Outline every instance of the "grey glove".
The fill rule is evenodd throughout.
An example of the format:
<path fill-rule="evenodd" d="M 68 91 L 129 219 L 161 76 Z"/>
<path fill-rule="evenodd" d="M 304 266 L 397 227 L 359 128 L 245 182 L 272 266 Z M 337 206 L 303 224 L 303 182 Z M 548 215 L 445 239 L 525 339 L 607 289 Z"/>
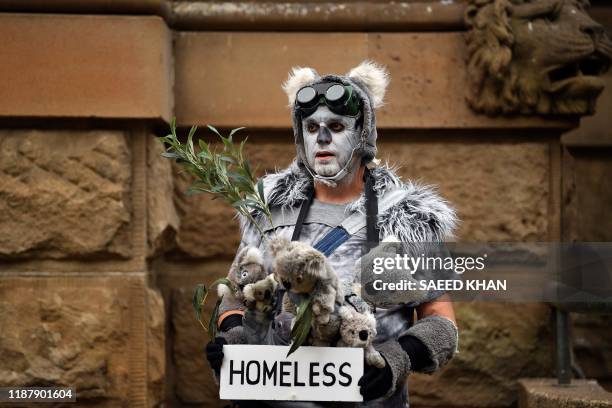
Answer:
<path fill-rule="evenodd" d="M 230 315 L 221 324 L 220 330 L 217 336 L 212 341 L 208 343 L 205 349 L 206 357 L 215 375 L 215 379 L 218 383 L 219 380 L 220 370 L 224 356 L 223 351 L 223 345 L 228 344 L 247 344 L 247 339 L 245 335 L 241 317 L 240 315 Z"/>
<path fill-rule="evenodd" d="M 375 346 L 375 349 L 380 352 L 386 361 L 386 364 L 384 376 L 388 378 L 388 372 L 390 369 L 391 379 L 385 394 L 377 393 L 376 397 L 382 396 L 384 398 L 388 398 L 396 392 L 396 390 L 403 386 L 411 368 L 411 364 L 409 356 L 402 348 L 398 341 L 394 340 L 390 340 L 386 342 Z M 385 379 L 385 383 L 388 383 L 388 379 Z"/>
<path fill-rule="evenodd" d="M 399 336 L 399 340 L 390 340 L 375 347 L 384 357 L 392 375 L 391 386 L 382 397 L 387 398 L 394 394 L 404 383 L 411 370 L 419 371 L 430 373 L 435 371 L 447 363 L 453 356 L 456 351 L 458 340 L 458 332 L 456 326 L 451 320 L 444 317 L 432 315 L 419 320 L 414 325 Z"/>
<path fill-rule="evenodd" d="M 417 321 L 412 327 L 400 334 L 400 342 L 404 336 L 410 336 L 419 340 L 424 345 L 428 352 L 429 359 L 429 363 L 424 365 L 419 371 L 427 373 L 431 373 L 437 370 L 446 364 L 454 355 L 458 346 L 458 331 L 456 325 L 449 319 L 441 316 L 431 315 Z"/>

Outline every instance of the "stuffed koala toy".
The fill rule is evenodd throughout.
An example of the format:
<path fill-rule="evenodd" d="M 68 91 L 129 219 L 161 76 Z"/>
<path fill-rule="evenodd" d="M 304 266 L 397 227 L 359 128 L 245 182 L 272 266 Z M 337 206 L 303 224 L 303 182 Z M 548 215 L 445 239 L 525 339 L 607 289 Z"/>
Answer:
<path fill-rule="evenodd" d="M 326 324 L 321 324 L 314 320 L 311 325 L 310 337 L 309 338 L 310 345 L 314 346 L 327 347 L 338 337 L 338 335 L 342 321 L 342 319 L 337 310 L 331 313 L 329 320 Z"/>
<path fill-rule="evenodd" d="M 251 310 L 256 310 L 261 312 L 268 313 L 274 310 L 276 297 L 275 293 L 278 286 L 278 284 L 275 279 L 274 275 L 270 274 L 264 279 L 260 280 L 257 282 L 246 285 L 243 291 L 244 297 L 244 303 L 247 308 Z"/>
<path fill-rule="evenodd" d="M 267 275 L 263 263 L 263 253 L 257 248 L 246 245 L 238 254 L 230 269 L 227 278 L 232 284 L 233 288 L 223 284 L 218 284 L 217 291 L 219 297 L 224 296 L 225 299 L 233 299 L 236 303 L 243 304 L 244 300 L 244 296 L 243 291 L 246 286 L 264 279 Z"/>
<path fill-rule="evenodd" d="M 324 254 L 307 244 L 297 241 L 290 241 L 280 236 L 270 241 L 268 248 L 273 258 L 273 270 L 278 282 L 282 283 L 287 292 L 308 296 L 312 299 L 312 310 L 317 323 L 326 324 L 329 320 L 336 302 L 341 303 L 343 299 L 342 291 L 336 274 L 329 264 Z M 283 303 L 287 303 L 284 298 Z"/>
<path fill-rule="evenodd" d="M 384 367 L 386 363 L 382 356 L 373 346 L 373 341 L 376 335 L 376 319 L 370 312 L 361 313 L 350 307 L 344 306 L 339 309 L 339 314 L 342 320 L 340 326 L 340 334 L 341 338 L 336 345 L 339 347 L 359 347 L 364 348 L 366 361 L 369 365 L 380 368 Z"/>

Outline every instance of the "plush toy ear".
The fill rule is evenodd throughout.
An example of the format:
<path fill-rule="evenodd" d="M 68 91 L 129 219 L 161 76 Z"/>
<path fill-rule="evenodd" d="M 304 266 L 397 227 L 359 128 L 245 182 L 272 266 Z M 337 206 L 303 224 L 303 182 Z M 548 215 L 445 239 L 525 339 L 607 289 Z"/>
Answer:
<path fill-rule="evenodd" d="M 251 264 L 252 263 L 259 264 L 263 264 L 263 255 L 259 249 L 255 247 L 247 246 L 238 254 L 239 265 Z"/>
<path fill-rule="evenodd" d="M 368 323 L 373 330 L 376 331 L 376 319 L 373 314 L 369 313 L 366 313 L 366 316 Z"/>
<path fill-rule="evenodd" d="M 278 284 L 277 282 L 274 274 L 269 274 L 266 278 L 271 286 L 273 291 L 276 291 Z"/>
<path fill-rule="evenodd" d="M 293 67 L 289 74 L 288 79 L 282 84 L 282 88 L 287 95 L 289 104 L 289 107 L 292 107 L 295 101 L 297 91 L 304 86 L 315 81 L 320 78 L 319 74 L 314 69 L 306 67 Z"/>
<path fill-rule="evenodd" d="M 367 59 L 358 66 L 352 69 L 347 75 L 349 78 L 358 80 L 366 86 L 371 97 L 372 98 L 373 108 L 378 108 L 384 104 L 384 98 L 389 81 L 389 74 L 385 67 Z"/>
<path fill-rule="evenodd" d="M 269 241 L 269 242 L 267 247 L 273 257 L 277 257 L 279 253 L 285 250 L 287 250 L 290 244 L 290 241 L 285 238 L 281 236 L 279 236 Z"/>
<path fill-rule="evenodd" d="M 340 317 L 344 320 L 348 320 L 352 318 L 352 314 L 350 310 L 347 306 L 343 306 L 339 308 L 338 312 Z"/>
<path fill-rule="evenodd" d="M 217 293 L 218 297 L 222 297 L 224 296 L 227 298 L 234 295 L 234 294 L 230 287 L 224 284 L 219 284 L 217 287 Z"/>
<path fill-rule="evenodd" d="M 323 279 L 327 278 L 327 271 L 325 267 L 325 256 L 317 250 L 312 249 L 307 252 L 304 256 L 306 257 L 305 266 L 307 273 L 311 276 L 315 276 L 316 278 Z"/>
<path fill-rule="evenodd" d="M 245 286 L 243 290 L 243 294 L 244 298 L 248 301 L 253 301 L 255 300 L 254 295 L 254 286 L 253 284 L 249 284 Z"/>

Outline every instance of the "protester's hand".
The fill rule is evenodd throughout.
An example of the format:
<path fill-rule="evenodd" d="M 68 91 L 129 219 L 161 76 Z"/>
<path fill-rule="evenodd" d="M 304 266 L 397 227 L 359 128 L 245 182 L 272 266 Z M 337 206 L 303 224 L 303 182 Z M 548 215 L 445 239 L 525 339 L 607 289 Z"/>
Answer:
<path fill-rule="evenodd" d="M 214 340 L 208 343 L 205 350 L 207 360 L 217 376 L 221 375 L 220 374 L 220 370 L 224 356 L 223 351 L 223 345 L 227 343 L 226 339 L 222 337 L 215 337 Z"/>
<path fill-rule="evenodd" d="M 383 368 L 379 368 L 366 364 L 364 368 L 364 374 L 358 382 L 360 388 L 360 392 L 364 399 L 364 401 L 368 401 L 379 398 L 385 395 L 392 388 L 393 375 L 392 371 L 388 363 Z"/>

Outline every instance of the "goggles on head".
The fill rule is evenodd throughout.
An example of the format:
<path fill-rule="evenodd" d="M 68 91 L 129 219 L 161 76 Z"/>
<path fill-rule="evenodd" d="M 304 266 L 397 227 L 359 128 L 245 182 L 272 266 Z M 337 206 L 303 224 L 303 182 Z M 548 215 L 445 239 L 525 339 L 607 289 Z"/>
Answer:
<path fill-rule="evenodd" d="M 334 82 L 326 82 L 303 87 L 296 93 L 296 104 L 300 111 L 302 117 L 306 117 L 315 112 L 319 105 L 324 104 L 334 113 L 345 116 L 357 116 L 360 112 L 360 99 L 354 90 L 352 86 Z"/>

